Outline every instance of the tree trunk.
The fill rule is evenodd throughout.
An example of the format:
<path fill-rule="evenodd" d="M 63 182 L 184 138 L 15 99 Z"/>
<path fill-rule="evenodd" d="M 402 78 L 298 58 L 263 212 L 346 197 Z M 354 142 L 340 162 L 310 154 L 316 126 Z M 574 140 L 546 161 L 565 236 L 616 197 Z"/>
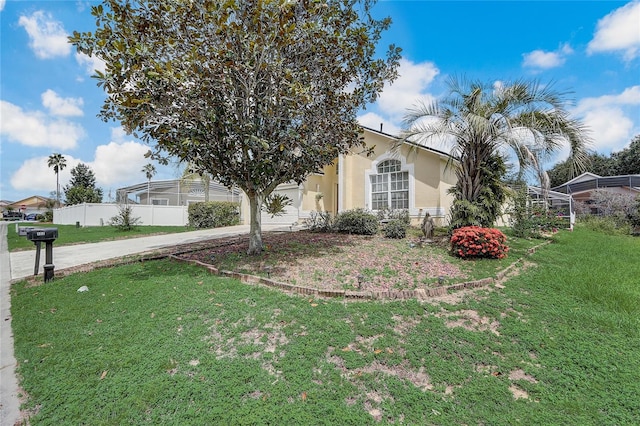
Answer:
<path fill-rule="evenodd" d="M 261 231 L 261 209 L 263 201 L 263 196 L 256 193 L 247 194 L 249 199 L 250 209 L 250 221 L 249 244 L 247 254 L 252 255 L 256 255 L 261 253 L 263 247 Z"/>

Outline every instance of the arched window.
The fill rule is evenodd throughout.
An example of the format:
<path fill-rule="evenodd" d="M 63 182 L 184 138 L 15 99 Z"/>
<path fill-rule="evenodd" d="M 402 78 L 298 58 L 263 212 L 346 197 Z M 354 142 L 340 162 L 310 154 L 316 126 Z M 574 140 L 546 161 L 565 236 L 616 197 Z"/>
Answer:
<path fill-rule="evenodd" d="M 377 165 L 377 174 L 370 175 L 371 183 L 371 210 L 396 209 L 409 209 L 409 175 L 408 171 L 402 171 L 402 166 L 400 160 L 385 160 Z"/>

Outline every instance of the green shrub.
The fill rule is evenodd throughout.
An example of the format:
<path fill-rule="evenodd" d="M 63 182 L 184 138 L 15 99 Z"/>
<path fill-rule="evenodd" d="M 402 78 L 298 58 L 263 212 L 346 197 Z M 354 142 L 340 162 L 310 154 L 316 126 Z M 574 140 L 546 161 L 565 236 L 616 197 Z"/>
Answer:
<path fill-rule="evenodd" d="M 540 206 L 530 206 L 526 185 L 522 184 L 514 193 L 513 198 L 513 207 L 507 212 L 511 215 L 513 235 L 522 238 L 542 238 L 544 232 L 554 232 L 560 229 L 568 227 L 569 223 L 563 211 L 552 209 L 545 209 Z"/>
<path fill-rule="evenodd" d="M 585 215 L 580 218 L 580 222 L 584 224 L 588 229 L 610 235 L 627 235 L 632 233 L 632 228 L 629 222 L 615 216 L 607 216 Z"/>
<path fill-rule="evenodd" d="M 239 204 L 234 202 L 198 202 L 190 204 L 188 208 L 189 226 L 199 229 L 212 228 L 237 225 L 240 223 Z"/>
<path fill-rule="evenodd" d="M 454 231 L 451 240 L 451 247 L 452 253 L 456 256 L 464 258 L 475 257 L 493 258 L 500 259 L 506 257 L 509 249 L 506 244 L 506 237 L 500 230 L 493 228 L 485 228 L 474 226 L 460 227 Z"/>
<path fill-rule="evenodd" d="M 303 224 L 306 226 L 309 231 L 314 232 L 331 232 L 333 229 L 333 222 L 331 214 L 329 212 L 325 212 L 311 211 L 309 218 L 303 220 Z"/>
<path fill-rule="evenodd" d="M 388 220 L 386 221 L 397 220 L 404 222 L 408 227 L 411 221 L 409 211 L 405 209 L 398 210 L 384 209 L 377 211 L 377 217 L 379 221 Z"/>
<path fill-rule="evenodd" d="M 110 219 L 109 224 L 117 229 L 121 231 L 130 231 L 135 230 L 140 223 L 140 217 L 133 217 L 133 210 L 132 206 L 123 204 L 118 204 L 118 214 Z"/>
<path fill-rule="evenodd" d="M 344 233 L 366 235 L 375 235 L 378 231 L 378 217 L 372 213 L 361 208 L 350 210 L 340 213 L 336 216 L 333 229 L 337 232 Z"/>
<path fill-rule="evenodd" d="M 386 238 L 398 239 L 402 239 L 406 237 L 407 225 L 404 221 L 397 219 L 393 219 L 386 224 L 383 231 Z"/>

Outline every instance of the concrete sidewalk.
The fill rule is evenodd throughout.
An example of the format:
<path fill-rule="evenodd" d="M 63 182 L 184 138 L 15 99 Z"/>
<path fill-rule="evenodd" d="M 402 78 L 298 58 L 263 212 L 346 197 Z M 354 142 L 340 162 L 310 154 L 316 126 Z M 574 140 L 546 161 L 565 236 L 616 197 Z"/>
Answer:
<path fill-rule="evenodd" d="M 13 337 L 11 325 L 10 298 L 10 286 L 11 278 L 10 257 L 7 244 L 7 222 L 0 222 L 0 425 L 12 426 L 19 420 L 20 412 L 20 405 L 18 397 L 18 385 L 15 373 L 16 362 L 13 349 Z"/>
<path fill-rule="evenodd" d="M 154 236 L 87 244 L 56 247 L 54 241 L 53 260 L 56 271 L 67 268 L 109 259 L 122 257 L 134 254 L 152 251 L 177 245 L 191 243 L 213 239 L 248 234 L 249 230 L 249 224 L 236 226 Z M 10 254 L 11 272 L 11 280 L 33 276 L 36 252 L 35 250 L 14 252 Z M 264 225 L 262 228 L 263 232 L 278 230 L 285 231 L 291 230 L 289 226 L 277 225 Z M 44 249 L 44 244 L 42 244 L 39 273 L 42 274 L 45 256 Z"/>
<path fill-rule="evenodd" d="M 33 275 L 36 255 L 35 247 L 33 250 L 9 253 L 7 243 L 7 222 L 1 221 L 0 226 L 0 313 L 1 317 L 0 330 L 0 426 L 13 425 L 19 421 L 20 411 L 18 396 L 18 386 L 15 374 L 16 361 L 14 355 L 13 336 L 11 326 L 10 295 L 10 286 L 12 281 Z M 230 237 L 249 234 L 249 224 L 237 226 L 129 239 L 96 243 L 56 247 L 54 242 L 53 261 L 56 270 L 137 254 L 174 246 L 219 238 Z M 262 231 L 290 231 L 292 227 L 285 225 L 262 225 Z M 45 255 L 43 246 L 38 274 L 42 277 Z"/>

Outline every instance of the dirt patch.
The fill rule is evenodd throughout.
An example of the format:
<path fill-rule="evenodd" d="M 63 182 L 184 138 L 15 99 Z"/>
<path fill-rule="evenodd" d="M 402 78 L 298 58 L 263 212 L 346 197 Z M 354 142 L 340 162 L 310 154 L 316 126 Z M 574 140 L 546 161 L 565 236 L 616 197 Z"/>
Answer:
<path fill-rule="evenodd" d="M 527 392 L 523 389 L 513 384 L 509 387 L 514 399 L 528 399 L 529 397 L 528 392 Z"/>
<path fill-rule="evenodd" d="M 329 347 L 326 356 L 326 360 L 340 369 L 346 377 L 353 380 L 364 373 L 371 374 L 382 374 L 395 377 L 402 380 L 409 382 L 418 388 L 424 391 L 433 389 L 433 385 L 431 384 L 429 375 L 425 371 L 423 366 L 417 370 L 411 369 L 406 361 L 397 365 L 387 365 L 378 361 L 375 361 L 368 365 L 360 368 L 352 369 L 347 369 L 342 358 L 333 353 L 334 348 Z"/>
<path fill-rule="evenodd" d="M 395 314 L 392 318 L 394 320 L 395 324 L 393 328 L 393 331 L 400 336 L 404 336 L 410 332 L 420 323 L 421 319 L 419 318 L 406 318 Z"/>
<path fill-rule="evenodd" d="M 526 373 L 521 369 L 518 369 L 511 372 L 510 371 L 509 378 L 511 380 L 522 380 L 526 381 L 530 383 L 538 383 L 538 381 L 532 376 Z"/>
<path fill-rule="evenodd" d="M 453 318 L 445 321 L 445 325 L 449 328 L 461 327 L 470 331 L 489 331 L 497 336 L 501 335 L 498 330 L 500 323 L 487 317 L 481 317 L 477 311 L 473 310 L 460 310 L 462 311 L 449 312 L 447 311 L 436 314 L 436 317 Z"/>
<path fill-rule="evenodd" d="M 253 322 L 253 318 L 247 318 L 236 323 L 225 325 L 224 321 L 218 319 L 209 329 L 209 335 L 204 338 L 210 345 L 210 350 L 218 359 L 242 357 L 246 359 L 262 360 L 262 368 L 270 374 L 279 377 L 282 373 L 274 368 L 273 363 L 284 357 L 286 353 L 282 348 L 289 343 L 289 339 L 281 329 L 281 323 L 268 323 L 261 328 L 253 327 L 242 332 L 236 337 L 227 337 L 227 335 L 235 333 L 234 329 L 241 327 L 250 327 Z M 263 360 L 265 353 L 271 354 L 268 360 Z"/>

